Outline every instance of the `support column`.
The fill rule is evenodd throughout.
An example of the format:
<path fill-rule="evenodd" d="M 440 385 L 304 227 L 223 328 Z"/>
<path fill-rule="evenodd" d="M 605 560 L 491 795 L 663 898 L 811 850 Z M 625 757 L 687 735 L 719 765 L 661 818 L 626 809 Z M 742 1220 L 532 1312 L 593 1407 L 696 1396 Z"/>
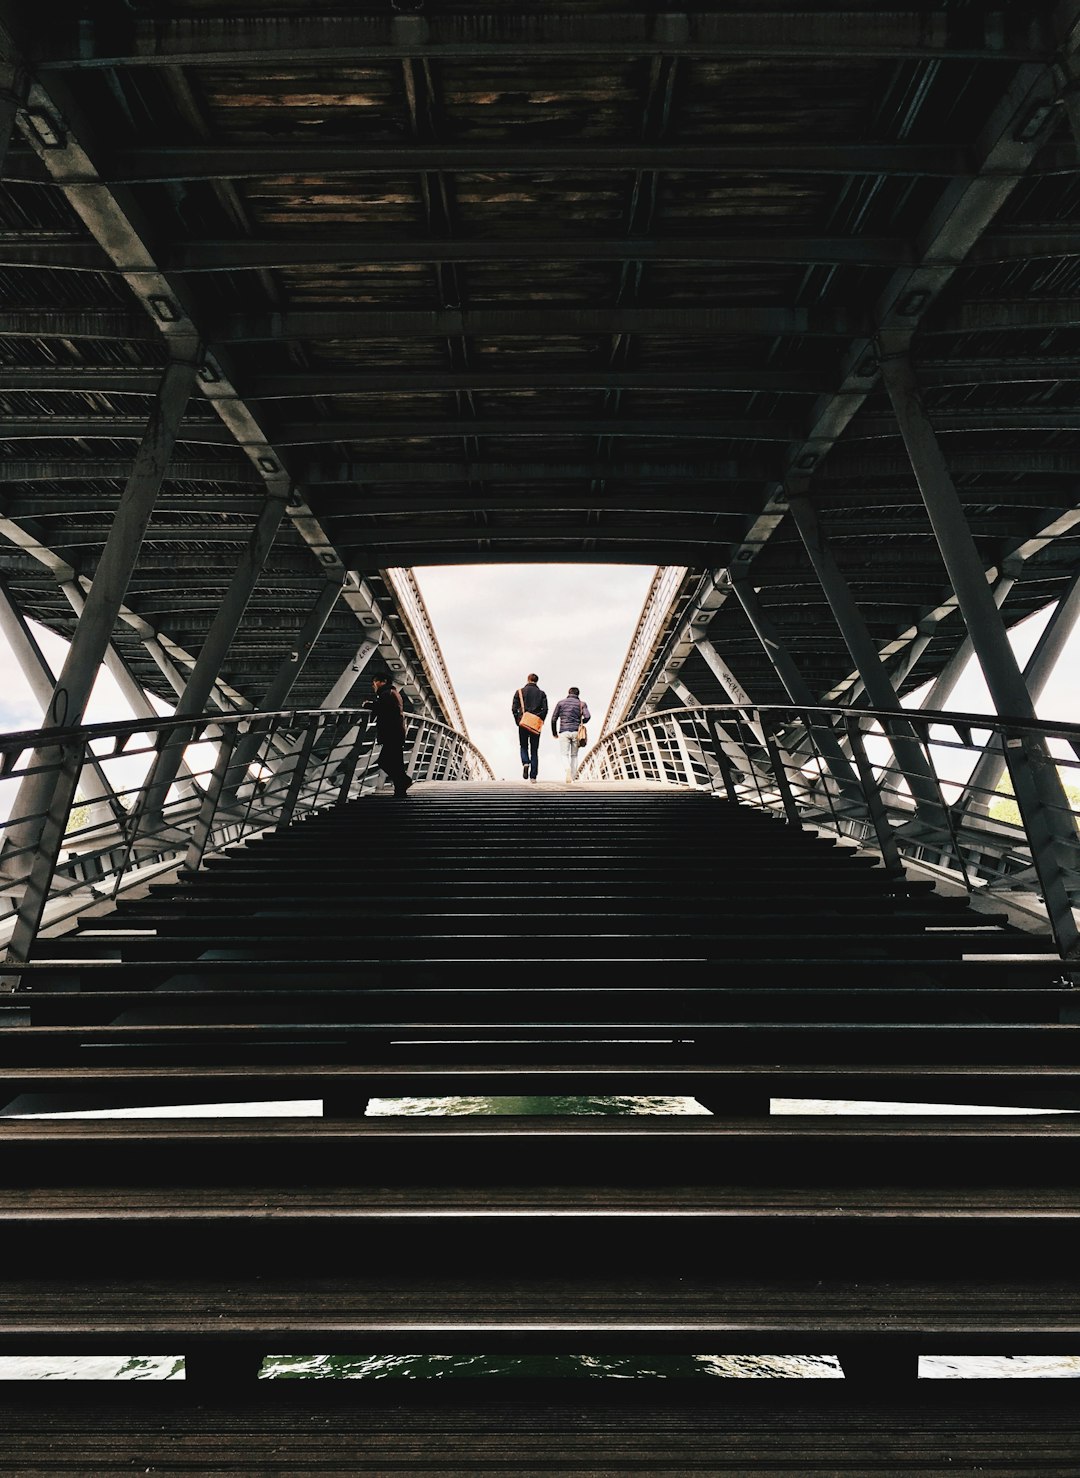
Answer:
<path fill-rule="evenodd" d="M 321 634 L 344 588 L 341 581 L 327 581 L 320 592 L 295 641 L 260 699 L 259 707 L 268 711 L 281 709 Z M 224 788 L 226 794 L 234 794 L 245 777 L 247 769 L 259 750 L 263 735 L 256 727 L 237 741 L 227 782 Z"/>
<path fill-rule="evenodd" d="M 0 631 L 6 639 L 43 713 L 48 709 L 56 684 L 56 679 L 26 620 L 14 604 L 4 582 L 0 579 Z M 127 813 L 108 780 L 99 761 L 91 756 L 80 773 L 79 788 L 85 801 L 93 807 L 92 822 L 104 826 L 107 814 L 119 826 L 126 820 Z"/>
<path fill-rule="evenodd" d="M 172 361 L 167 367 L 95 572 L 94 579 L 43 721 L 42 731 L 82 725 L 87 703 L 110 639 L 195 381 L 198 357 L 192 344 L 189 359 Z M 25 775 L 11 811 L 16 821 L 9 834 L 14 845 L 28 849 L 12 860 L 19 875 L 28 879 L 19 913 L 5 958 L 25 962 L 40 924 L 82 765 L 61 760 L 57 746 L 42 745 L 35 750 L 32 763 L 37 773 Z M 13 989 L 11 976 L 2 983 Z"/>
<path fill-rule="evenodd" d="M 906 343 L 898 353 L 887 353 L 884 343 L 880 357 L 882 374 L 932 527 L 999 718 L 1027 722 L 1035 719 L 1034 704 L 1009 643 L 1004 623 L 987 585 L 983 568 L 950 472 L 924 407 Z M 1077 832 L 1058 772 L 1043 740 L 1037 736 L 1012 739 L 1006 744 L 1006 760 L 1052 928 L 1063 957 L 1074 957 L 1080 950 L 1080 938 L 1068 891 L 1066 868 L 1077 843 Z"/>
<path fill-rule="evenodd" d="M 920 707 L 930 710 L 944 710 L 953 692 L 974 652 L 970 636 L 965 636 L 956 650 L 946 663 L 929 689 Z M 1001 575 L 992 585 L 992 598 L 999 609 L 1016 583 L 1014 576 Z M 903 671 L 905 676 L 909 673 L 931 639 L 927 638 L 913 658 L 904 664 Z"/>
<path fill-rule="evenodd" d="M 156 723 L 161 716 L 154 707 L 145 691 L 135 678 L 115 645 L 110 641 L 102 661 L 110 675 L 116 683 L 121 695 L 135 718 L 145 718 Z M 59 587 L 77 616 L 81 616 L 86 603 L 86 598 L 78 584 L 73 581 L 66 581 Z M 187 793 L 195 794 L 189 769 L 185 764 L 181 769 Z M 183 683 L 181 678 L 177 692 L 182 691 Z"/>
<path fill-rule="evenodd" d="M 785 691 L 793 703 L 800 707 L 809 708 L 816 706 L 818 702 L 784 646 L 777 630 L 763 609 L 751 582 L 745 573 L 728 570 L 728 581 Z M 834 733 L 827 723 L 820 727 L 813 727 L 809 714 L 805 718 L 808 733 L 817 747 L 831 776 L 845 794 L 861 803 L 862 798 L 855 774 Z"/>
<path fill-rule="evenodd" d="M 229 646 L 241 621 L 249 599 L 261 574 L 286 507 L 286 498 L 282 493 L 268 493 L 248 542 L 210 627 L 184 691 L 174 710 L 174 718 L 193 717 L 203 712 Z M 178 772 L 189 737 L 184 729 L 179 729 L 165 742 L 154 763 L 143 791 L 139 835 L 143 837 L 160 827 L 167 794 Z"/>
<path fill-rule="evenodd" d="M 828 546 L 811 501 L 804 492 L 790 492 L 789 501 L 792 516 L 852 660 L 858 670 L 872 708 L 897 714 L 897 719 L 882 725 L 898 766 L 910 790 L 920 818 L 940 831 L 947 828 L 938 778 L 911 726 L 900 716 L 904 713 L 862 614 Z"/>
<path fill-rule="evenodd" d="M 1076 574 L 1042 633 L 1023 671 L 1023 676 L 1034 707 L 1038 701 L 1080 617 L 1080 574 Z M 965 793 L 957 803 L 958 807 L 977 814 L 985 814 L 988 802 L 986 794 L 994 792 L 1007 767 L 999 736 L 995 735 L 985 748 L 968 781 Z"/>
<path fill-rule="evenodd" d="M 378 649 L 378 644 L 370 639 L 364 639 L 354 656 L 344 669 L 319 706 L 327 710 L 340 708 L 370 661 Z M 269 766 L 275 779 L 295 766 L 296 758 L 303 742 L 302 737 L 292 741 L 288 746 L 285 753 Z M 244 776 L 240 775 L 239 786 L 244 785 Z"/>
<path fill-rule="evenodd" d="M 6 157 L 14 130 L 17 113 L 24 101 L 23 84 L 26 78 L 19 67 L 10 61 L 0 61 L 0 178 L 4 178 L 4 168 Z"/>

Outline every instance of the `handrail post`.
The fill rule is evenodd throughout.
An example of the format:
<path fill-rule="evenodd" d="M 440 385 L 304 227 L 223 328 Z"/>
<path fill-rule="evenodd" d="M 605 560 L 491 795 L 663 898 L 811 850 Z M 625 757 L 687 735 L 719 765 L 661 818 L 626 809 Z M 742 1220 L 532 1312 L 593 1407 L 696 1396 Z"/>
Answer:
<path fill-rule="evenodd" d="M 740 803 L 734 779 L 733 768 L 725 750 L 720 721 L 714 718 L 711 726 L 714 737 L 714 747 L 716 756 L 729 801 L 736 805 Z"/>
<path fill-rule="evenodd" d="M 802 830 L 802 818 L 795 801 L 780 752 L 770 728 L 765 728 L 766 746 L 772 762 L 774 775 L 788 821 L 796 829 Z"/>
<path fill-rule="evenodd" d="M 59 753 L 47 811 L 41 821 L 36 852 L 26 880 L 15 923 L 5 956 L 6 961 L 22 963 L 27 961 L 43 917 L 57 860 L 61 849 L 84 760 L 84 744 L 69 743 L 54 747 Z M 16 991 L 20 984 L 19 977 L 0 975 L 0 993 Z"/>
<path fill-rule="evenodd" d="M 289 788 L 276 824 L 276 830 L 281 831 L 287 828 L 291 822 L 300 793 L 315 740 L 317 727 L 319 723 L 317 716 L 311 716 L 290 778 Z"/>
<path fill-rule="evenodd" d="M 191 830 L 191 839 L 185 856 L 184 867 L 191 872 L 196 872 L 200 866 L 213 826 L 228 770 L 240 736 L 240 724 L 228 725 L 222 734 L 214 767 L 207 785 L 197 818 Z"/>
<path fill-rule="evenodd" d="M 866 752 L 859 715 L 852 713 L 845 718 L 845 726 L 871 820 L 886 870 L 892 877 L 905 878 L 905 872 L 895 837 L 892 832 L 874 773 Z"/>

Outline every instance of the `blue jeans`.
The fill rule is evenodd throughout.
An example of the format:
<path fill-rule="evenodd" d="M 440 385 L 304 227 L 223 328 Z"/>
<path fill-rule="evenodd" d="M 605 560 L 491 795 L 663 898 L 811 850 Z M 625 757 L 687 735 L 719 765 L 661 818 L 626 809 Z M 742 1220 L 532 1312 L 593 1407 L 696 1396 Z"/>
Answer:
<path fill-rule="evenodd" d="M 530 772 L 529 778 L 536 780 L 538 771 L 538 753 L 540 737 L 540 733 L 532 733 L 525 729 L 519 727 L 518 732 L 520 748 L 520 759 L 523 769 L 528 765 Z"/>

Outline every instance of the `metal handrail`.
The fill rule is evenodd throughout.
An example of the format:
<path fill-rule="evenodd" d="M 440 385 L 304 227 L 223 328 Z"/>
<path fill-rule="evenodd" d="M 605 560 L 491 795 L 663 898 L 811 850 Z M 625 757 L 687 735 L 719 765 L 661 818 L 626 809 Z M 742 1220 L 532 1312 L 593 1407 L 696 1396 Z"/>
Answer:
<path fill-rule="evenodd" d="M 0 935 L 8 963 L 27 959 L 27 943 L 39 929 L 172 865 L 198 869 L 205 854 L 289 821 L 376 791 L 388 783 L 376 766 L 377 737 L 367 707 L 251 710 L 176 718 L 121 720 L 61 729 L 25 730 L 0 735 Z M 50 824 L 50 807 L 10 815 L 22 781 L 32 775 L 47 777 L 90 765 L 111 790 L 104 800 L 77 801 L 56 821 L 63 841 L 43 899 L 32 906 L 30 879 Z M 487 761 L 465 735 L 436 719 L 407 712 L 406 760 L 413 780 L 494 779 Z M 147 786 L 157 754 L 179 734 L 184 741 L 185 774 L 173 784 L 158 815 L 147 813 Z M 243 735 L 258 739 L 253 755 L 250 738 L 240 759 L 233 759 Z"/>
<path fill-rule="evenodd" d="M 908 862 L 930 868 L 972 894 L 1024 896 L 1024 908 L 1044 917 L 1063 960 L 1080 958 L 1080 798 L 1069 798 L 1065 786 L 1080 790 L 1080 725 L 936 710 L 888 710 L 827 706 L 730 704 L 671 707 L 629 720 L 602 736 L 578 765 L 580 780 L 634 779 L 699 788 L 783 817 L 789 824 L 825 826 L 880 853 L 887 870 L 901 874 Z M 999 745 L 1012 774 L 1021 763 L 1052 773 L 1060 784 L 1042 785 L 1037 808 L 1025 790 L 1017 818 L 999 812 L 1010 793 L 970 783 L 979 762 L 989 745 Z M 889 744 L 897 729 L 914 736 L 936 785 L 937 805 L 926 803 L 925 785 L 912 784 Z"/>

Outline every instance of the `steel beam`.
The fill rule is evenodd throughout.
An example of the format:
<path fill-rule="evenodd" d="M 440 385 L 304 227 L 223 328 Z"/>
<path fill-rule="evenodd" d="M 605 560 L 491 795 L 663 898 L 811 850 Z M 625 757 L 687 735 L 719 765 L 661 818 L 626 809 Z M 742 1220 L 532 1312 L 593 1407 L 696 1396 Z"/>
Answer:
<path fill-rule="evenodd" d="M 282 708 L 342 593 L 343 587 L 340 580 L 326 581 L 303 625 L 264 692 L 258 705 L 262 710 L 273 711 Z M 261 731 L 253 730 L 242 736 L 236 744 L 231 773 L 223 782 L 226 794 L 235 793 L 260 747 L 263 738 Z"/>
<path fill-rule="evenodd" d="M 883 376 L 939 546 L 998 716 L 1024 723 L 1035 719 L 1034 704 L 1011 647 L 1001 615 L 994 603 L 947 464 L 923 406 L 915 373 L 904 343 L 882 339 Z M 1052 929 L 1064 958 L 1077 954 L 1080 938 L 1068 891 L 1067 870 L 1075 855 L 1077 832 L 1058 773 L 1042 738 L 1027 736 L 1006 742 L 1006 756 L 1015 796 L 1026 831 Z"/>
<path fill-rule="evenodd" d="M 43 737 L 51 729 L 79 726 L 110 640 L 185 408 L 195 384 L 198 346 L 191 344 L 188 358 L 174 360 L 166 367 L 144 436 L 135 458 L 86 601 L 42 725 Z M 46 743 L 35 749 L 32 762 L 37 772 L 24 777 L 11 810 L 16 820 L 8 833 L 9 849 L 23 849 L 13 860 L 17 876 L 26 880 L 22 901 L 5 958 L 25 962 L 42 919 L 81 768 L 81 746 L 70 747 L 63 754 Z M 5 976 L 0 988 L 15 989 L 15 979 Z"/>
<path fill-rule="evenodd" d="M 43 713 L 47 711 L 56 688 L 56 678 L 28 623 L 11 598 L 4 581 L 0 578 L 0 631 L 19 665 L 21 671 Z M 118 824 L 123 822 L 127 813 L 114 791 L 99 761 L 92 755 L 79 776 L 79 790 L 86 801 L 95 807 L 94 821 L 104 820 L 103 810 Z"/>
<path fill-rule="evenodd" d="M 830 550 L 810 498 L 794 484 L 788 489 L 792 517 L 836 622 L 874 709 L 897 713 L 897 719 L 882 725 L 899 769 L 911 793 L 921 818 L 938 830 L 946 825 L 939 781 L 913 728 L 902 717 L 902 707 L 857 603 Z"/>
<path fill-rule="evenodd" d="M 602 479 L 609 483 L 621 481 L 655 481 L 661 484 L 677 481 L 731 482 L 763 480 L 776 469 L 760 459 L 695 459 L 622 463 L 597 460 L 505 461 L 395 461 L 297 462 L 297 467 L 308 488 L 332 487 L 340 484 L 456 482 Z"/>
<path fill-rule="evenodd" d="M 161 717 L 143 688 L 134 677 L 114 643 L 110 641 L 104 653 L 103 664 L 116 684 L 121 695 L 134 717 L 156 721 Z M 143 638 L 143 645 L 178 694 L 183 691 L 184 681 L 156 638 L 148 636 Z M 61 590 L 77 617 L 81 617 L 86 601 L 83 591 L 75 580 L 62 582 Z M 191 773 L 186 763 L 182 768 L 185 789 L 188 794 L 192 793 Z M 223 698 L 219 697 L 220 707 L 225 708 L 233 706 Z"/>
<path fill-rule="evenodd" d="M 97 161 L 101 152 L 89 117 L 63 78 L 50 77 L 46 86 L 38 69 L 28 91 L 30 106 L 62 122 L 56 143 L 50 146 L 32 126 L 22 131 L 47 175 L 123 279 L 157 335 L 168 343 L 188 343 L 193 337 L 205 340 L 199 307 L 183 284 L 162 271 L 152 246 L 161 233 L 142 214 L 130 192 L 114 192 L 104 183 Z M 238 448 L 271 497 L 289 497 L 288 515 L 299 537 L 306 543 L 325 578 L 336 572 L 346 575 L 345 564 L 295 483 L 250 405 L 238 393 L 228 355 L 220 351 L 206 356 L 198 375 L 203 395 L 235 438 Z M 9 3 L 0 4 L 0 57 L 15 58 Z M 367 609 L 358 588 L 346 589 L 345 602 L 361 621 Z"/>
<path fill-rule="evenodd" d="M 719 139 L 709 143 L 675 142 L 671 143 L 541 142 L 525 145 L 486 140 L 456 146 L 423 141 L 406 144 L 349 144 L 291 143 L 146 145 L 114 149 L 102 161 L 102 178 L 109 186 L 306 176 L 326 178 L 473 171 L 504 174 L 563 170 L 588 173 L 651 171 L 801 175 L 901 177 L 954 179 L 972 174 L 973 162 L 963 149 L 939 143 L 875 142 L 863 144 Z"/>
<path fill-rule="evenodd" d="M 809 58 L 890 59 L 928 62 L 935 59 L 1023 60 L 1044 66 L 1052 59 L 1053 39 L 1014 12 L 976 12 L 960 38 L 945 13 L 920 10 L 771 12 L 691 8 L 669 13 L 629 6 L 601 13 L 547 11 L 402 14 L 319 13 L 158 15 L 86 20 L 77 28 L 58 22 L 36 64 L 42 71 L 179 66 L 232 68 L 242 64 L 369 64 L 410 58 L 459 61 L 469 57 L 517 62 L 520 57 L 634 59 L 659 55 L 722 59 L 785 57 L 802 64 Z"/>
<path fill-rule="evenodd" d="M 1044 629 L 1022 674 L 1034 707 L 1037 703 L 1059 660 L 1080 616 L 1080 572 L 1077 573 Z M 999 738 L 995 736 L 985 748 L 967 782 L 965 792 L 956 805 L 985 815 L 989 795 L 995 792 L 1006 769 L 1006 762 Z"/>
<path fill-rule="evenodd" d="M 556 371 L 539 365 L 533 368 L 497 370 L 488 367 L 375 371 L 343 369 L 288 373 L 253 374 L 244 382 L 243 397 L 252 401 L 346 395 L 394 394 L 399 392 L 572 389 L 665 389 L 737 394 L 743 398 L 758 390 L 820 397 L 831 387 L 822 371 L 813 369 L 728 368 L 647 370 L 586 367 Z M 916 359 L 921 381 L 928 387 L 1051 383 L 1080 381 L 1080 358 L 1057 354 L 1038 355 L 1026 349 L 1007 359 L 950 352 L 947 359 L 935 360 L 925 353 Z M 82 390 L 153 395 L 160 372 L 159 367 L 129 368 L 59 364 L 48 366 L 0 366 L 0 389 L 55 393 Z"/>
<path fill-rule="evenodd" d="M 7 308 L 0 311 L 0 336 L 16 338 L 85 340 L 107 342 L 152 342 L 155 338 L 153 327 L 147 318 L 137 314 L 113 310 L 66 310 L 42 307 L 38 308 Z"/>
<path fill-rule="evenodd" d="M 24 102 L 25 90 L 20 67 L 10 58 L 1 58 L 0 63 L 0 179 L 6 178 L 7 158 L 14 131 L 17 112 Z"/>
<path fill-rule="evenodd" d="M 246 343 L 336 339 L 445 339 L 449 337 L 532 337 L 652 334 L 703 337 L 751 334 L 769 336 L 849 337 L 869 331 L 869 321 L 858 312 L 840 308 L 787 308 L 755 305 L 639 307 L 522 307 L 432 310 L 358 308 L 348 303 L 322 308 L 297 308 L 276 312 L 227 314 L 213 342 Z M 0 334 L 7 332 L 5 321 L 23 325 L 24 333 L 31 333 L 30 323 L 44 324 L 50 314 L 14 311 L 0 316 Z M 104 330 L 111 315 L 87 315 L 89 322 L 99 318 Z M 88 331 L 83 337 L 102 337 Z"/>
<path fill-rule="evenodd" d="M 904 325 L 912 331 L 923 322 L 939 293 L 944 289 L 1037 158 L 1043 142 L 1039 137 L 1024 137 L 1024 124 L 1038 110 L 1053 110 L 1058 89 L 1047 65 L 1023 64 L 1010 73 L 997 105 L 991 109 L 973 151 L 977 169 L 971 178 L 959 178 L 943 192 L 918 239 L 915 265 L 891 273 L 874 306 L 873 316 L 879 326 Z M 829 390 L 817 400 L 807 419 L 805 435 L 788 450 L 787 471 L 801 476 L 816 468 L 828 454 L 831 471 L 833 448 L 878 382 L 879 369 L 874 336 L 855 335 L 844 353 L 839 372 Z M 749 564 L 765 546 L 785 518 L 786 506 L 781 483 L 769 481 L 759 510 L 731 555 L 730 566 Z M 1077 43 L 1072 31 L 1080 14 L 1078 0 L 1067 0 L 1057 9 L 1054 46 L 1071 52 Z M 636 701 L 646 707 L 663 687 L 665 654 L 660 652 L 657 663 L 640 680 Z M 956 383 L 949 368 L 943 383 Z M 678 632 L 666 646 L 678 645 Z"/>
<path fill-rule="evenodd" d="M 808 710 L 822 701 L 813 694 L 783 642 L 777 629 L 762 607 L 746 571 L 727 571 L 727 578 L 764 652 L 792 703 Z M 830 774 L 844 793 L 855 799 L 861 799 L 859 781 L 829 724 L 817 726 L 807 713 L 803 719 L 808 735 L 820 754 Z"/>
<path fill-rule="evenodd" d="M 770 418 L 669 417 L 660 419 L 548 415 L 545 419 L 516 416 L 497 419 L 374 417 L 283 423 L 271 429 L 275 443 L 280 446 L 322 445 L 385 439 L 491 437 L 511 439 L 574 436 L 618 438 L 641 437 L 687 441 L 703 439 L 735 439 L 789 443 L 798 433 L 796 422 Z M 76 439 L 139 440 L 145 420 L 136 415 L 89 414 L 76 416 L 28 417 L 8 415 L 0 424 L 0 436 L 5 441 Z M 186 445 L 236 446 L 226 427 L 215 421 L 187 422 L 179 439 Z M 1046 417 L 1048 429 L 1069 429 L 1067 412 Z M 1080 413 L 1071 419 L 1080 428 Z M 891 435 L 898 435 L 893 422 Z"/>
<path fill-rule="evenodd" d="M 5 460 L 0 463 L 0 484 L 72 481 L 85 482 L 110 480 L 123 482 L 130 470 L 130 461 L 118 458 L 56 459 L 45 458 L 36 460 Z M 171 458 L 163 473 L 171 480 L 256 486 L 260 484 L 259 476 L 245 463 L 223 459 L 219 461 L 199 461 Z"/>
<path fill-rule="evenodd" d="M 174 711 L 174 718 L 195 717 L 203 712 L 234 634 L 241 621 L 249 599 L 261 574 L 285 510 L 285 498 L 268 493 L 264 506 L 208 631 L 198 658 Z M 189 737 L 184 730 L 174 731 L 161 748 L 148 775 L 140 801 L 139 836 L 145 838 L 160 825 L 168 792 L 176 777 Z"/>

